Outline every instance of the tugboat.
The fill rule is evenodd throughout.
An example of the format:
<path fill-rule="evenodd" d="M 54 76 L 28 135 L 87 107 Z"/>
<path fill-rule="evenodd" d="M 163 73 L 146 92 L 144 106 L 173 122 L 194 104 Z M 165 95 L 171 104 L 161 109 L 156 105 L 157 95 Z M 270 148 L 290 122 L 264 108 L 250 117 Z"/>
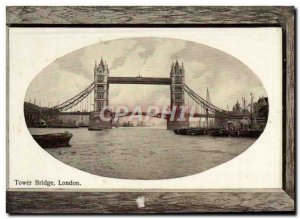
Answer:
<path fill-rule="evenodd" d="M 70 139 L 74 136 L 72 135 L 74 134 L 67 132 L 63 133 L 56 133 L 40 135 L 32 135 L 32 136 L 37 143 L 43 148 L 53 148 L 64 147 L 68 147 L 72 146 L 69 143 Z"/>

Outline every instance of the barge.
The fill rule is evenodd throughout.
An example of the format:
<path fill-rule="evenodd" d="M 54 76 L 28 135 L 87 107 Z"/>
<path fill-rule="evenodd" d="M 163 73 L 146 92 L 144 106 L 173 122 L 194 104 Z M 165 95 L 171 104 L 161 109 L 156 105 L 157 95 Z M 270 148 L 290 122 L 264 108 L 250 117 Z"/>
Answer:
<path fill-rule="evenodd" d="M 180 129 L 175 129 L 174 132 L 175 134 L 182 135 L 206 135 L 214 137 L 239 137 L 258 138 L 262 133 L 262 131 L 260 130 L 231 130 L 219 128 L 208 128 L 210 129 L 202 128 L 182 128 Z"/>

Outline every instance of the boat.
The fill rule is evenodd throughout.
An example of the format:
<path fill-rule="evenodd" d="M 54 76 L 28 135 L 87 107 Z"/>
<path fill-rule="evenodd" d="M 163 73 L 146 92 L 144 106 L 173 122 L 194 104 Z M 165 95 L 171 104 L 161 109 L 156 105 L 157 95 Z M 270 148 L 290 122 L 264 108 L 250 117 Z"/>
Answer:
<path fill-rule="evenodd" d="M 206 129 L 202 128 L 181 128 L 179 129 L 174 129 L 174 133 L 176 134 L 183 135 L 205 135 L 206 133 Z"/>
<path fill-rule="evenodd" d="M 186 135 L 205 135 L 206 134 L 205 129 L 201 128 L 189 128 L 191 129 L 187 129 L 186 133 L 188 134 Z"/>
<path fill-rule="evenodd" d="M 73 134 L 68 132 L 64 132 L 66 133 L 55 133 L 39 135 L 32 135 L 32 136 L 34 139 L 41 147 L 46 148 L 51 148 L 66 147 L 70 146 L 69 142 L 72 137 L 73 137 Z"/>

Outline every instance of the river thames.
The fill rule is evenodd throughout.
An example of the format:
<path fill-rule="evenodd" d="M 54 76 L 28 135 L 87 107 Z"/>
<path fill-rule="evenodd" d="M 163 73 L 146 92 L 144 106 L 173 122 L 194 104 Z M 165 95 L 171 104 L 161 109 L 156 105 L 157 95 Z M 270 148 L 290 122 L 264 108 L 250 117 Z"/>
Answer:
<path fill-rule="evenodd" d="M 199 173 L 228 161 L 242 153 L 254 143 L 256 139 L 244 138 L 197 136 L 193 136 L 175 135 L 173 131 L 155 127 L 132 127 L 128 128 L 117 128 L 99 131 L 90 131 L 86 128 L 69 129 L 39 128 L 29 128 L 31 134 L 41 134 L 61 132 L 69 131 L 73 136 L 70 142 L 71 147 L 56 148 L 44 149 L 51 155 L 64 163 L 84 171 L 97 175 L 114 178 L 133 179 L 162 179 L 182 177 Z"/>

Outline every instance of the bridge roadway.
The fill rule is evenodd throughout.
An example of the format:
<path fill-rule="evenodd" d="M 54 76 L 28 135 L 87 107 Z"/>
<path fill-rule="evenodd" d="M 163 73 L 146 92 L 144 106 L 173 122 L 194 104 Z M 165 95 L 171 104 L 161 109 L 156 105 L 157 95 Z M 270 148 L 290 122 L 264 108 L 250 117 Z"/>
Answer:
<path fill-rule="evenodd" d="M 147 77 L 108 77 L 108 83 L 111 84 L 145 84 L 162 85 L 170 85 L 171 83 L 171 79 L 169 78 L 165 78 Z"/>
<path fill-rule="evenodd" d="M 82 112 L 78 111 L 76 112 L 44 112 L 45 114 L 52 115 L 90 115 L 90 112 Z M 242 119 L 243 117 L 242 115 L 233 117 L 231 117 L 227 115 L 219 115 L 209 114 L 208 113 L 208 118 L 217 118 L 234 119 Z M 198 117 L 205 118 L 207 117 L 207 115 L 206 114 L 198 113 L 194 113 L 193 117 L 196 118 L 200 118 Z M 125 115 L 119 117 L 124 117 L 132 115 L 132 112 L 129 112 Z M 161 113 L 159 113 L 155 116 L 153 116 L 151 117 L 161 118 Z M 147 113 L 146 112 L 142 112 L 142 115 L 145 116 L 146 116 Z M 137 115 L 136 113 L 135 115 Z"/>

